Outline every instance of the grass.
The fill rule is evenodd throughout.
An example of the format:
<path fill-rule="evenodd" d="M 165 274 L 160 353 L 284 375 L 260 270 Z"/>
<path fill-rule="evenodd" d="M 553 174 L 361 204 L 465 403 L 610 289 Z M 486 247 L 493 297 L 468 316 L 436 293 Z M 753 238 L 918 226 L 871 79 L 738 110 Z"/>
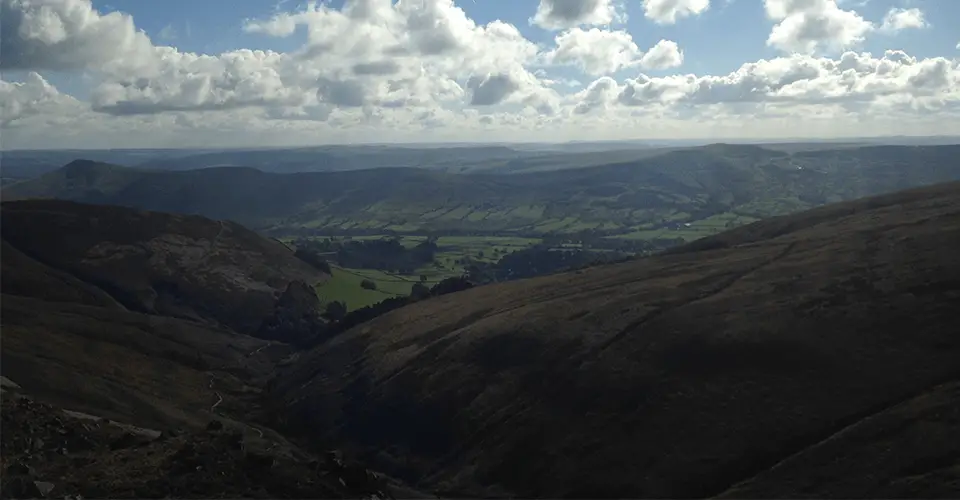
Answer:
<path fill-rule="evenodd" d="M 353 269 L 331 266 L 333 271 L 332 277 L 317 288 L 317 292 L 322 301 L 342 301 L 346 303 L 348 310 L 353 310 L 374 304 L 388 298 L 409 294 L 414 281 L 397 277 L 376 270 Z M 377 283 L 377 290 L 371 290 L 363 288 L 359 284 L 365 279 L 369 279 Z"/>
<path fill-rule="evenodd" d="M 464 261 L 494 262 L 507 253 L 529 247 L 540 242 L 539 238 L 510 237 L 459 236 L 441 236 L 437 241 L 439 249 L 433 263 L 422 266 L 409 275 L 400 275 L 372 269 L 345 268 L 333 265 L 333 275 L 329 280 L 317 287 L 318 295 L 325 301 L 336 300 L 346 302 L 348 310 L 355 310 L 381 301 L 387 298 L 409 295 L 412 285 L 420 280 L 421 275 L 426 277 L 425 285 L 431 286 L 444 279 L 462 275 L 465 271 Z M 426 236 L 401 236 L 400 243 L 410 249 L 425 240 Z M 377 290 L 369 290 L 361 287 L 360 282 L 365 279 L 373 280 L 377 285 Z M 351 237 L 355 240 L 373 240 L 388 237 L 388 235 L 365 235 Z M 327 236 L 317 236 L 321 239 Z"/>

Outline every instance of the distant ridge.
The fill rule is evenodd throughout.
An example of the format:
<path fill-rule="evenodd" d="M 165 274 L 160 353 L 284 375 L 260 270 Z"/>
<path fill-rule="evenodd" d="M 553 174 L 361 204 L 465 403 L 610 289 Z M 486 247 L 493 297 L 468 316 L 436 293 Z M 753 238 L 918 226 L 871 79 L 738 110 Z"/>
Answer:
<path fill-rule="evenodd" d="M 752 145 L 716 144 L 700 148 L 663 151 L 646 157 L 585 168 L 561 168 L 536 159 L 508 161 L 501 168 L 512 175 L 481 173 L 466 175 L 436 170 L 401 167 L 347 171 L 276 174 L 243 167 L 223 167 L 181 171 L 149 171 L 88 162 L 76 163 L 34 179 L 6 186 L 2 192 L 3 199 L 56 198 L 229 219 L 274 235 L 299 231 L 330 232 L 360 228 L 375 231 L 420 233 L 434 231 L 497 232 L 530 235 L 599 231 L 611 235 L 663 224 L 664 220 L 686 223 L 736 212 L 757 218 L 794 212 L 819 205 L 907 188 L 960 179 L 960 146 L 883 146 L 785 152 Z"/>

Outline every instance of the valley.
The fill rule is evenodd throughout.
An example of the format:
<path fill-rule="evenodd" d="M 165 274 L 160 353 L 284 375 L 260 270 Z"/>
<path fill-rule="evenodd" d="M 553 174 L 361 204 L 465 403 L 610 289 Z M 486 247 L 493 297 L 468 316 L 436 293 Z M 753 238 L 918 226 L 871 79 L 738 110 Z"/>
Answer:
<path fill-rule="evenodd" d="M 128 167 L 83 160 L 72 161 L 63 168 L 3 187 L 3 199 L 54 198 L 191 214 L 234 221 L 291 245 L 334 239 L 339 242 L 393 240 L 409 246 L 433 237 L 439 246 L 434 259 L 403 268 L 353 266 L 324 254 L 343 271 L 318 291 L 324 301 L 341 301 L 351 310 L 372 305 L 383 299 L 408 295 L 415 282 L 433 285 L 447 278 L 470 274 L 476 282 L 498 281 L 511 276 L 526 277 L 633 255 L 647 255 L 768 217 L 793 213 L 819 205 L 960 178 L 955 162 L 960 146 L 804 146 L 715 144 L 701 147 L 628 149 L 564 154 L 521 150 L 514 152 L 538 163 L 537 171 L 497 173 L 489 169 L 453 174 L 429 162 L 460 158 L 493 166 L 510 148 L 372 149 L 354 158 L 348 149 L 327 149 L 357 162 L 380 154 L 378 163 L 394 157 L 393 166 L 358 170 L 277 173 L 245 167 L 210 167 L 199 169 Z M 550 256 L 546 251 L 568 252 L 570 262 L 536 271 L 519 261 Z M 506 255 L 521 252 L 501 267 L 523 265 L 525 269 L 494 269 Z M 315 160 L 320 150 L 297 150 L 291 153 Z M 402 162 L 430 158 L 425 168 L 411 168 Z M 358 284 L 365 279 L 375 281 L 377 290 L 363 289 Z"/>
<path fill-rule="evenodd" d="M 3 491 L 15 497 L 81 495 L 85 497 L 434 498 L 951 497 L 960 481 L 958 433 L 960 345 L 953 325 L 960 324 L 960 171 L 956 146 L 767 149 L 755 146 L 714 145 L 647 154 L 634 162 L 511 174 L 463 173 L 403 167 L 333 172 L 271 173 L 243 167 L 151 171 L 84 160 L 2 188 L 2 261 Z"/>

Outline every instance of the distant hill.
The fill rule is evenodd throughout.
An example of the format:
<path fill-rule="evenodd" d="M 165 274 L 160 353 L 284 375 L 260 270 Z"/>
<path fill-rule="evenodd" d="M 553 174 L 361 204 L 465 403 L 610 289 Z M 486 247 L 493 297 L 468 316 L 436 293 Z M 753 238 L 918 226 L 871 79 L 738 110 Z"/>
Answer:
<path fill-rule="evenodd" d="M 172 172 L 138 170 L 79 160 L 42 177 L 3 188 L 3 199 L 54 198 L 128 206 L 143 209 L 196 214 L 235 221 L 270 234 L 360 232 L 369 233 L 443 231 L 518 233 L 533 235 L 590 231 L 606 234 L 620 234 L 700 221 L 723 227 L 724 221 L 749 220 L 799 211 L 814 206 L 960 178 L 960 146 L 884 146 L 784 152 L 754 146 L 718 144 L 699 148 L 675 150 L 631 161 L 591 167 L 507 175 L 488 174 L 458 175 L 440 171 L 401 167 L 337 172 L 274 174 L 240 166 Z"/>
<path fill-rule="evenodd" d="M 302 356 L 270 384 L 271 411 L 305 441 L 342 443 L 385 472 L 399 475 L 423 489 L 461 496 L 636 498 L 954 497 L 960 480 L 960 338 L 956 327 L 960 322 L 960 183 L 951 183 L 839 204 L 759 222 L 657 256 L 552 276 L 481 287 L 416 303 L 356 327 Z M 895 149 L 860 153 L 888 159 L 900 168 L 874 178 L 908 176 L 907 152 Z M 841 172 L 844 153 L 824 153 L 819 160 L 824 171 Z M 851 165 L 857 176 L 867 177 L 867 166 Z"/>
<path fill-rule="evenodd" d="M 549 155 L 542 151 L 521 151 L 502 145 L 409 145 L 331 145 L 311 147 L 240 149 L 121 149 L 99 150 L 20 150 L 0 152 L 3 160 L 2 178 L 7 182 L 34 178 L 57 169 L 78 158 L 148 170 L 184 170 L 228 166 L 242 166 L 277 173 L 338 171 L 390 167 L 411 167 L 462 170 L 524 158 L 535 158 Z"/>

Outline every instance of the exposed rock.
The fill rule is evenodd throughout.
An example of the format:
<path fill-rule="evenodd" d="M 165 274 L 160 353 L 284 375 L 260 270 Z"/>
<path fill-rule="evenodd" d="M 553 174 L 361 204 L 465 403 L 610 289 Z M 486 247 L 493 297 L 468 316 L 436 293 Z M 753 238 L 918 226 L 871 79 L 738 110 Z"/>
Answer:
<path fill-rule="evenodd" d="M 2 439 L 0 443 L 0 458 L 4 466 L 2 488 L 3 498 L 112 498 L 133 496 L 140 498 L 391 498 L 391 484 L 360 467 L 348 468 L 322 465 L 303 451 L 285 447 L 275 450 L 263 450 L 245 442 L 243 434 L 225 428 L 220 420 L 211 420 L 210 429 L 187 430 L 161 440 L 132 433 L 122 425 L 88 426 L 89 419 L 59 418 L 62 413 L 51 406 L 26 399 L 4 398 L 2 402 Z M 69 455 L 39 454 L 32 450 L 31 443 L 39 439 L 54 443 L 65 436 L 85 438 L 95 446 L 87 451 L 71 450 Z M 56 484 L 38 479 L 58 477 Z"/>
<path fill-rule="evenodd" d="M 326 323 L 321 317 L 322 310 L 320 301 L 312 287 L 301 281 L 295 281 L 290 283 L 284 292 L 277 301 L 275 309 L 272 315 L 265 319 L 258 333 L 258 337 L 300 345 L 306 345 L 326 330 Z"/>
<path fill-rule="evenodd" d="M 40 494 L 40 496 L 46 497 L 55 487 L 54 483 L 47 482 L 41 481 L 35 481 L 34 484 L 37 490 Z"/>

